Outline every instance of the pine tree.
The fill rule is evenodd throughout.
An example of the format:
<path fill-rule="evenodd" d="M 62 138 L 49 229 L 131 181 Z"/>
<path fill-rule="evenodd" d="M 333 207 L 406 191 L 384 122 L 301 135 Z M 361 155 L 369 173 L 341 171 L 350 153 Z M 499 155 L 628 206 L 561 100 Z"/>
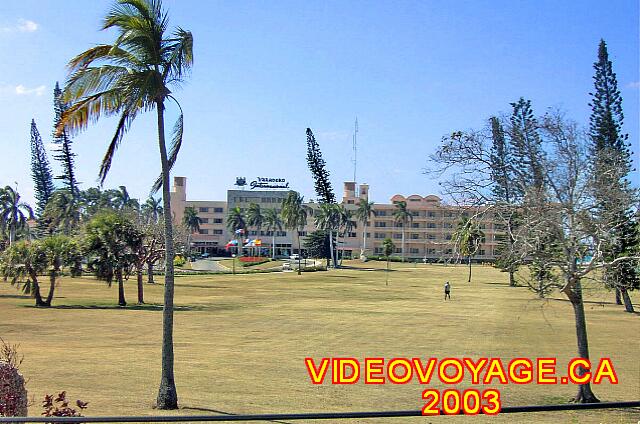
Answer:
<path fill-rule="evenodd" d="M 544 177 L 540 163 L 540 158 L 543 154 L 541 147 L 541 140 L 538 130 L 538 123 L 533 114 L 530 100 L 526 100 L 522 97 L 516 102 L 511 104 L 513 111 L 510 121 L 510 134 L 513 158 L 515 163 L 514 170 L 519 174 L 519 178 L 523 183 L 525 187 L 533 189 L 537 191 L 541 190 L 544 184 Z"/>
<path fill-rule="evenodd" d="M 307 128 L 306 132 L 307 138 L 307 162 L 312 174 L 314 178 L 315 191 L 321 203 L 335 203 L 335 195 L 332 189 L 331 183 L 329 179 L 330 173 L 325 167 L 325 162 L 323 158 L 318 144 L 310 128 Z"/>
<path fill-rule="evenodd" d="M 622 98 L 618 89 L 616 75 L 613 71 L 612 63 L 609 59 L 605 41 L 601 39 L 598 50 L 598 59 L 594 64 L 594 92 L 590 94 L 592 98 L 590 104 L 592 111 L 590 118 L 589 134 L 591 139 L 591 162 L 594 178 L 592 186 L 599 205 L 598 215 L 601 222 L 606 222 L 612 227 L 609 232 L 611 237 L 606 245 L 607 260 L 612 260 L 620 256 L 629 254 L 637 244 L 638 236 L 638 228 L 633 219 L 633 208 L 635 193 L 630 187 L 627 177 L 633 168 L 628 137 L 622 130 L 624 118 L 622 107 Z M 621 304 L 620 295 L 624 300 L 627 312 L 633 312 L 633 307 L 627 291 L 640 288 L 640 283 L 635 264 L 625 261 L 605 270 L 603 277 L 606 284 L 616 290 L 616 303 Z"/>
<path fill-rule="evenodd" d="M 37 217 L 41 217 L 48 201 L 51 197 L 55 189 L 53 182 L 52 172 L 42 140 L 36 125 L 35 120 L 31 121 L 31 138 L 30 142 L 31 152 L 31 172 L 34 183 L 35 196 L 37 201 L 36 210 Z"/>
<path fill-rule="evenodd" d="M 59 124 L 63 112 L 66 110 L 67 106 L 64 102 L 62 96 L 62 92 L 57 81 L 54 91 L 54 110 L 55 114 L 53 138 L 54 142 L 57 146 L 56 153 L 53 157 L 61 163 L 63 173 L 55 178 L 62 180 L 65 186 L 73 196 L 76 201 L 79 193 L 78 184 L 75 174 L 74 165 L 74 158 L 76 155 L 71 149 L 72 141 L 67 131 L 63 130 L 59 134 L 56 130 Z"/>

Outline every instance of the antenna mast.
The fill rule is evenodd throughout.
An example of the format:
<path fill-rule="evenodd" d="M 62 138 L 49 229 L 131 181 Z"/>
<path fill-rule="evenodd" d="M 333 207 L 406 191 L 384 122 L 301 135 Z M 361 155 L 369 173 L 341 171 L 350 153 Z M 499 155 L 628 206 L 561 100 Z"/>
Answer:
<path fill-rule="evenodd" d="M 353 161 L 352 159 L 353 165 L 353 178 L 354 184 L 357 180 L 356 181 L 357 161 L 357 141 L 358 125 L 358 121 L 356 116 L 355 123 L 353 137 Z"/>

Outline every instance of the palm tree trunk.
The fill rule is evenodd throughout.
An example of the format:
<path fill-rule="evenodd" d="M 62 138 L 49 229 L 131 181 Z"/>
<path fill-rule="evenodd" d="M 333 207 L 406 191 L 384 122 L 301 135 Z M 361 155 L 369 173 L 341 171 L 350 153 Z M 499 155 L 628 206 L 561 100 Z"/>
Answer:
<path fill-rule="evenodd" d="M 275 232 L 274 230 L 272 237 L 272 259 L 275 259 Z"/>
<path fill-rule="evenodd" d="M 141 265 L 136 271 L 137 277 L 137 286 L 138 304 L 144 304 L 144 299 L 143 278 L 143 270 Z"/>
<path fill-rule="evenodd" d="M 623 300 L 624 298 L 625 311 L 631 313 L 635 312 L 634 308 L 629 295 L 628 290 L 627 290 L 623 288 L 623 289 L 620 290 L 622 295 Z"/>
<path fill-rule="evenodd" d="M 386 286 L 388 286 L 388 282 L 389 276 L 388 277 L 389 269 L 389 256 L 387 256 L 386 271 L 385 276 L 386 274 Z"/>
<path fill-rule="evenodd" d="M 33 286 L 33 292 L 36 303 L 36 307 L 43 307 L 47 306 L 43 300 L 41 296 L 40 288 L 39 284 L 37 280 L 37 274 L 34 272 L 30 272 Z"/>
<path fill-rule="evenodd" d="M 403 224 L 402 231 L 402 262 L 405 262 L 405 233 L 404 226 Z"/>
<path fill-rule="evenodd" d="M 163 100 L 157 100 L 157 107 L 158 137 L 162 170 L 163 209 L 165 229 L 165 275 L 162 342 L 161 379 L 157 400 L 157 409 L 178 409 L 178 399 L 174 376 L 173 328 L 174 290 L 174 257 L 175 253 L 173 241 L 172 220 L 170 197 L 169 172 L 170 173 L 165 141 L 164 120 L 164 107 Z"/>
<path fill-rule="evenodd" d="M 116 271 L 116 276 L 118 284 L 118 305 L 121 306 L 126 306 L 125 294 L 124 289 L 123 276 L 122 269 L 118 268 Z"/>
<path fill-rule="evenodd" d="M 298 249 L 299 250 L 298 255 L 298 275 L 301 275 L 301 251 L 300 236 L 300 232 L 298 231 L 297 230 Z"/>
<path fill-rule="evenodd" d="M 333 241 L 332 232 L 330 229 L 329 233 L 329 237 L 330 253 L 330 257 L 332 265 L 335 269 L 336 264 L 334 254 Z"/>
<path fill-rule="evenodd" d="M 44 306 L 48 306 L 47 307 L 51 306 L 52 301 L 54 293 L 56 281 L 57 273 L 55 270 L 51 270 L 49 275 L 50 283 L 49 294 L 48 292 L 47 298 L 44 303 Z"/>
<path fill-rule="evenodd" d="M 622 301 L 621 293 L 620 289 L 616 287 L 615 290 L 615 301 L 617 305 L 621 305 L 623 304 Z"/>
<path fill-rule="evenodd" d="M 366 248 L 366 223 L 364 223 L 363 226 L 363 243 L 361 251 L 361 257 L 365 256 Z"/>
<path fill-rule="evenodd" d="M 469 272 L 468 279 L 469 284 L 471 281 L 472 270 L 471 263 L 471 257 L 469 254 L 468 259 Z"/>
<path fill-rule="evenodd" d="M 9 246 L 11 246 L 15 239 L 16 233 L 15 223 L 13 223 L 10 225 L 9 238 Z"/>
<path fill-rule="evenodd" d="M 509 272 L 509 286 L 511 287 L 515 287 L 516 285 L 514 273 L 514 271 L 510 269 Z"/>

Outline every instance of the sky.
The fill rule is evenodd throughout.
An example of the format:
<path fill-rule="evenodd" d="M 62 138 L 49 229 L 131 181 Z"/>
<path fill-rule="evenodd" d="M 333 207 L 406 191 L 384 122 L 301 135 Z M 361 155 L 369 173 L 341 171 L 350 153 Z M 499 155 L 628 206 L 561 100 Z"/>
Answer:
<path fill-rule="evenodd" d="M 385 204 L 393 194 L 439 194 L 438 180 L 423 173 L 442 136 L 454 131 L 482 127 L 490 115 L 509 112 L 509 104 L 522 96 L 531 100 L 536 114 L 558 106 L 579 123 L 588 124 L 590 91 L 599 40 L 605 39 L 622 94 L 625 125 L 637 164 L 639 156 L 639 2 L 630 0 L 565 2 L 551 1 L 361 1 L 357 0 L 295 1 L 226 1 L 164 0 L 172 24 L 192 31 L 194 38 L 194 65 L 189 79 L 174 91 L 185 113 L 184 144 L 172 175 L 188 177 L 187 198 L 191 200 L 224 200 L 236 176 L 284 178 L 307 199 L 314 199 L 313 181 L 306 165 L 306 128 L 311 127 L 319 143 L 338 198 L 342 196 L 342 182 L 353 180 L 352 135 L 356 116 L 359 122 L 357 181 L 370 184 L 370 199 Z M 25 200 L 33 202 L 33 185 L 30 173 L 30 123 L 33 118 L 49 150 L 53 125 L 53 87 L 67 78 L 66 63 L 75 55 L 95 45 L 114 41 L 115 32 L 99 30 L 101 20 L 113 2 L 104 0 L 3 0 L 0 4 L 0 106 L 0 186 L 16 185 Z M 154 112 L 139 116 L 121 145 L 104 187 L 126 185 L 132 196 L 144 199 L 160 170 Z M 84 189 L 96 185 L 99 164 L 116 125 L 115 118 L 104 119 L 74 138 L 78 177 Z M 170 131 L 178 109 L 169 106 L 165 120 Z M 55 175 L 61 172 L 57 163 L 52 163 Z M 631 179 L 640 186 L 640 179 L 635 172 Z"/>

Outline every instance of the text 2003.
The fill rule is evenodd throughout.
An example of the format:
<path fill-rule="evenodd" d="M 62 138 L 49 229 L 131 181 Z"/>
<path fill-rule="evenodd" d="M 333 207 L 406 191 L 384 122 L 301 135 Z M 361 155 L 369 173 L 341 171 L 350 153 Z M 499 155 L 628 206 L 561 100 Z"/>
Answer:
<path fill-rule="evenodd" d="M 481 391 L 474 389 L 469 389 L 461 391 L 454 389 L 448 389 L 441 392 L 437 390 L 427 389 L 422 392 L 422 397 L 426 402 L 422 409 L 422 415 L 439 415 L 442 413 L 446 415 L 455 415 L 461 412 L 467 415 L 475 415 L 481 412 L 486 415 L 496 415 L 501 411 L 500 392 L 494 389 L 488 389 Z"/>

